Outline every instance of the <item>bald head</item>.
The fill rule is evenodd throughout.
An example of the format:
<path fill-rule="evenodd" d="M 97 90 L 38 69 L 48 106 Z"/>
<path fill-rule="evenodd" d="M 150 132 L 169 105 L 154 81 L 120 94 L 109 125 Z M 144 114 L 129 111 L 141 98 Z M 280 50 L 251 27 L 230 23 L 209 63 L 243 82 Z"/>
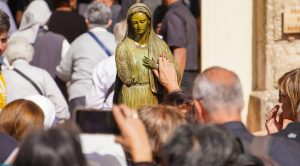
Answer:
<path fill-rule="evenodd" d="M 239 111 L 242 110 L 243 104 L 243 97 L 241 85 L 238 77 L 235 73 L 224 68 L 218 67 L 212 67 L 205 70 L 202 74 L 198 75 L 194 83 L 193 95 L 195 99 L 200 99 L 202 105 L 207 112 L 213 111 L 219 109 L 225 109 L 228 107 L 235 108 Z"/>

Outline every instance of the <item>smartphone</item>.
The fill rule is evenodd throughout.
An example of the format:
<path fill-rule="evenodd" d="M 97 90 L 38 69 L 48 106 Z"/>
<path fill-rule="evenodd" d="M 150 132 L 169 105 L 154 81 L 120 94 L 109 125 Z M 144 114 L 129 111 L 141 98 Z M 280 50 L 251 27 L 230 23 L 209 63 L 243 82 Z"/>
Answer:
<path fill-rule="evenodd" d="M 75 119 L 76 123 L 79 127 L 83 133 L 88 133 L 93 134 L 97 133 L 106 134 L 110 134 L 119 135 L 120 133 L 119 129 L 117 125 L 113 116 L 112 111 L 93 110 L 89 109 L 78 109 L 80 110 L 76 110 Z"/>

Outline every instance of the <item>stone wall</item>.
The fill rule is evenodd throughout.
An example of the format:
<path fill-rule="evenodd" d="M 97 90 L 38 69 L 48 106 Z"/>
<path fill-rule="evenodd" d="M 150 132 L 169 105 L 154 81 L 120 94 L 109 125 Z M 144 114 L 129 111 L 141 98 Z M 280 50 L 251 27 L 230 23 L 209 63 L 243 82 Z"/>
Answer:
<path fill-rule="evenodd" d="M 284 73 L 300 66 L 300 35 L 286 35 L 282 33 L 283 13 L 285 7 L 290 6 L 300 6 L 300 0 L 254 0 L 253 12 L 254 16 L 253 19 L 254 26 L 253 41 L 253 87 L 254 91 L 250 96 L 249 110 L 247 124 L 251 131 L 256 131 L 264 129 L 265 116 L 268 112 L 277 102 L 278 97 L 277 88 L 277 81 Z"/>

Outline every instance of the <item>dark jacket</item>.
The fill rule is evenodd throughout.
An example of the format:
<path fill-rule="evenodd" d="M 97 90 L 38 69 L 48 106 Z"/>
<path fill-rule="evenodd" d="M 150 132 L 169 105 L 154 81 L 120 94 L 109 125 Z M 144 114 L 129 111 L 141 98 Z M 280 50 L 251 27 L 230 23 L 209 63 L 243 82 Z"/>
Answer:
<path fill-rule="evenodd" d="M 272 140 L 270 152 L 269 154 L 272 158 L 274 160 L 280 165 L 285 166 L 295 166 L 300 164 L 300 146 L 298 143 L 282 138 L 277 137 L 273 137 Z M 244 140 L 250 143 L 251 143 L 254 137 L 246 128 L 241 122 L 229 122 L 223 124 L 233 135 L 242 140 Z"/>
<path fill-rule="evenodd" d="M 282 137 L 298 142 L 296 143 L 300 143 L 300 122 L 293 122 L 289 124 L 288 125 L 284 130 L 283 130 L 277 133 L 271 135 L 278 137 Z"/>
<path fill-rule="evenodd" d="M 0 132 L 0 163 L 4 163 L 5 161 L 13 151 L 16 147 L 17 149 L 18 143 L 14 138 L 7 134 L 2 132 Z"/>

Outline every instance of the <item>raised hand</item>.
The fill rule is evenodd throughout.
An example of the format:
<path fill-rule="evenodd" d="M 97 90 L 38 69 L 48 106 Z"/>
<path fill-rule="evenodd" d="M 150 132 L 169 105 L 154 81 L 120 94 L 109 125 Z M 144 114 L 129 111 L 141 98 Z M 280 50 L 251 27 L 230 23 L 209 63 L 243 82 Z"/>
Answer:
<path fill-rule="evenodd" d="M 152 59 L 154 58 L 150 59 L 148 57 L 144 57 L 143 60 L 143 65 L 150 69 L 158 69 L 158 63 L 157 62 Z"/>
<path fill-rule="evenodd" d="M 126 78 L 124 84 L 128 86 L 133 85 L 137 84 L 136 83 L 135 79 L 131 77 L 127 77 L 129 78 Z"/>
<path fill-rule="evenodd" d="M 265 125 L 265 126 L 267 130 L 268 134 L 272 134 L 282 130 L 283 126 L 284 117 L 283 119 L 283 114 L 282 112 L 279 116 L 279 119 L 278 120 L 276 119 L 278 111 L 279 111 L 280 106 L 278 105 L 276 105 L 271 111 L 269 115 L 266 120 Z"/>
<path fill-rule="evenodd" d="M 146 130 L 144 125 L 141 120 L 140 120 L 136 111 L 136 110 L 131 109 L 125 105 L 121 105 L 119 106 L 113 106 L 112 111 L 115 119 L 120 131 L 121 131 L 121 136 L 116 136 L 116 142 L 120 143 L 125 149 L 125 150 L 129 151 L 131 155 L 134 162 L 152 162 L 152 151 Z"/>
<path fill-rule="evenodd" d="M 177 74 L 174 65 L 163 55 L 159 57 L 158 62 L 158 69 L 153 69 L 152 71 L 154 74 L 158 79 L 162 85 L 166 88 L 169 93 L 173 91 L 180 90 L 180 88 L 177 80 Z"/>

